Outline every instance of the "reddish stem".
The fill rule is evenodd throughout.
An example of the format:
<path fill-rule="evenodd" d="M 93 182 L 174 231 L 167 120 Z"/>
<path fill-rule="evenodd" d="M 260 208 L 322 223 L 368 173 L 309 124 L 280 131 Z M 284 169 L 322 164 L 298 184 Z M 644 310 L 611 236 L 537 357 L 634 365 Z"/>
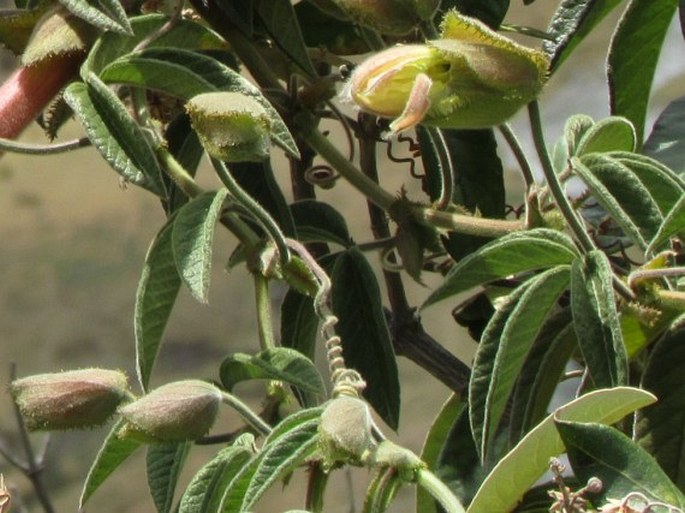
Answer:
<path fill-rule="evenodd" d="M 35 64 L 17 69 L 12 74 L 0 87 L 0 137 L 8 139 L 14 139 L 35 119 L 68 81 L 75 76 L 84 57 L 84 53 L 79 52 L 53 56 L 42 60 Z"/>

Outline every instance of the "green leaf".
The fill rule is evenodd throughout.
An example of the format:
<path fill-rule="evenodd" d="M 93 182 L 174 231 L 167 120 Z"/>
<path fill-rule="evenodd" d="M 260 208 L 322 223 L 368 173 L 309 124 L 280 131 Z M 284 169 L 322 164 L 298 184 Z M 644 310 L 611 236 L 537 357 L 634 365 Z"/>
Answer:
<path fill-rule="evenodd" d="M 181 443 L 161 443 L 149 445 L 146 458 L 148 485 L 158 513 L 171 513 L 176 486 L 191 443 L 187 442 Z"/>
<path fill-rule="evenodd" d="M 201 93 L 215 91 L 237 92 L 249 96 L 260 104 L 267 112 L 271 125 L 270 129 L 272 140 L 294 157 L 299 159 L 299 151 L 295 142 L 287 127 L 275 108 L 252 83 L 230 68 L 214 58 L 181 48 L 150 48 L 136 53 L 125 55 L 102 69 L 103 80 L 125 83 L 162 91 L 185 100 Z"/>
<path fill-rule="evenodd" d="M 451 429 L 458 417 L 465 408 L 466 404 L 460 394 L 453 393 L 443 405 L 440 411 L 434 420 L 427 434 L 422 448 L 421 459 L 430 469 L 436 468 L 439 460 L 440 453 L 445 443 Z M 431 495 L 424 488 L 418 487 L 416 494 L 416 511 L 423 513 L 438 513 L 435 502 Z"/>
<path fill-rule="evenodd" d="M 646 391 L 627 387 L 617 387 L 612 389 L 595 390 L 576 399 L 557 409 L 531 431 L 504 457 L 496 465 L 485 480 L 468 508 L 467 513 L 487 513 L 511 511 L 524 494 L 548 469 L 549 459 L 560 454 L 565 450 L 555 426 L 555 419 L 566 421 L 585 421 L 590 420 L 607 424 L 613 424 L 628 414 L 655 401 L 655 397 Z"/>
<path fill-rule="evenodd" d="M 103 157 L 126 181 L 145 188 L 161 197 L 166 197 L 161 177 L 161 171 L 155 155 L 139 125 L 132 119 L 124 105 L 112 91 L 94 75 L 89 75 L 86 83 L 75 82 L 68 86 L 64 94 L 65 99 L 83 125 L 90 140 Z"/>
<path fill-rule="evenodd" d="M 165 329 L 181 285 L 181 281 L 177 271 L 173 256 L 172 241 L 172 223 L 167 223 L 156 236 L 148 251 L 136 295 L 134 319 L 134 325 L 136 349 L 136 364 L 139 381 L 143 390 L 148 390 L 149 381 Z"/>
<path fill-rule="evenodd" d="M 635 150 L 636 142 L 636 134 L 633 125 L 625 118 L 613 116 L 596 122 L 587 130 L 583 134 L 578 143 L 572 156 L 581 156 L 585 154 L 596 152 L 601 152 L 620 151 L 631 152 Z"/>
<path fill-rule="evenodd" d="M 37 23 L 49 6 L 45 5 L 40 8 L 29 8 L 29 6 L 23 6 L 17 5 L 18 9 L 12 9 L 6 8 L 0 18 L 0 41 L 4 47 L 10 50 L 14 55 L 22 55 Z"/>
<path fill-rule="evenodd" d="M 119 421 L 113 427 L 107 436 L 102 445 L 91 466 L 83 486 L 79 502 L 79 510 L 83 508 L 86 502 L 99 487 L 141 444 L 139 441 L 129 438 L 119 438 L 118 433 L 124 421 Z"/>
<path fill-rule="evenodd" d="M 624 385 L 628 379 L 628 365 L 626 351 L 623 340 L 613 291 L 611 266 L 604 252 L 596 250 L 587 254 L 584 258 L 573 262 L 571 274 L 571 304 L 574 322 L 580 349 L 588 369 L 590 378 L 597 388 Z"/>
<path fill-rule="evenodd" d="M 564 127 L 564 134 L 562 139 L 564 148 L 563 158 L 559 156 L 561 167 L 565 167 L 569 158 L 578 154 L 578 147 L 585 136 L 595 125 L 594 120 L 589 116 L 582 114 L 576 114 L 568 118 Z"/>
<path fill-rule="evenodd" d="M 284 419 L 265 440 L 263 447 L 259 454 L 243 467 L 231 482 L 224 495 L 219 512 L 224 513 L 237 513 L 248 511 L 274 482 L 288 474 L 293 470 L 316 449 L 318 437 L 318 426 L 322 408 L 314 408 L 301 411 Z"/>
<path fill-rule="evenodd" d="M 252 452 L 249 448 L 239 445 L 235 445 L 223 449 L 208 463 L 200 469 L 191 481 L 181 499 L 178 513 L 215 513 L 218 509 L 224 491 L 236 474 L 242 469 L 252 456 Z"/>
<path fill-rule="evenodd" d="M 384 313 L 379 290 L 375 275 L 363 254 L 357 248 L 352 248 L 342 253 L 336 260 L 331 277 L 332 285 L 332 304 L 334 313 L 339 319 L 336 329 L 342 340 L 343 352 L 347 366 L 360 372 L 367 384 L 364 396 L 388 425 L 395 430 L 398 426 L 400 405 L 400 388 L 396 361 Z"/>
<path fill-rule="evenodd" d="M 509 276 L 560 265 L 570 264 L 578 254 L 571 240 L 560 232 L 547 229 L 532 229 L 507 235 L 489 243 L 457 263 L 446 276 L 445 281 L 432 292 L 421 308 L 425 307 L 479 285 Z"/>
<path fill-rule="evenodd" d="M 681 175 L 685 174 L 685 95 L 672 102 L 661 112 L 654 125 L 652 130 L 643 147 L 643 153 L 659 161 L 672 169 L 677 173 Z"/>
<path fill-rule="evenodd" d="M 640 180 L 658 207 L 662 215 L 667 215 L 685 192 L 685 182 L 676 173 L 653 158 L 633 153 L 617 152 L 606 154 L 605 158 L 614 160 L 624 166 Z"/>
<path fill-rule="evenodd" d="M 614 9 L 623 0 L 562 0 L 560 4 L 552 18 L 548 31 L 555 40 L 543 42 L 543 49 L 551 61 L 550 69 L 552 74 L 596 26 L 600 23 L 602 19 Z"/>
<path fill-rule="evenodd" d="M 568 422 L 558 421 L 557 428 L 566 448 L 575 475 L 583 482 L 595 475 L 602 481 L 602 489 L 597 500 L 599 503 L 609 498 L 621 498 L 632 492 L 641 493 L 651 500 L 668 503 L 678 508 L 685 508 L 685 497 L 671 481 L 651 456 L 623 433 L 611 427 L 595 423 Z"/>
<path fill-rule="evenodd" d="M 645 186 L 631 170 L 617 161 L 602 154 L 586 154 L 580 160 L 572 158 L 572 168 L 583 180 L 593 194 L 593 199 L 608 211 L 626 234 L 632 240 L 642 248 L 646 248 L 648 242 L 656 233 L 661 225 L 663 218 L 658 206 Z"/>
<path fill-rule="evenodd" d="M 327 203 L 314 200 L 303 200 L 290 204 L 291 213 L 295 223 L 299 239 L 305 241 L 330 242 L 338 244 L 344 247 L 349 247 L 352 243 L 345 218 L 333 207 Z"/>
<path fill-rule="evenodd" d="M 570 358 L 577 347 L 576 333 L 573 327 L 570 308 L 564 308 L 546 321 L 540 332 L 518 377 L 510 408 L 509 421 L 509 443 L 516 443 L 531 429 L 547 415 L 550 403 Z"/>
<path fill-rule="evenodd" d="M 309 57 L 308 50 L 304 43 L 302 34 L 291 0 L 255 0 L 255 11 L 274 44 L 295 63 L 300 67 L 303 72 L 311 77 L 317 77 L 318 75 Z"/>
<path fill-rule="evenodd" d="M 658 402 L 638 412 L 636 416 L 634 437 L 638 444 L 656 459 L 662 469 L 681 490 L 685 488 L 685 376 L 682 371 L 682 363 L 685 357 L 685 347 L 683 343 L 684 331 L 680 330 L 668 333 L 658 341 L 650 355 L 642 377 L 641 387 L 653 393 L 659 398 Z"/>
<path fill-rule="evenodd" d="M 646 252 L 653 253 L 671 237 L 678 235 L 681 233 L 685 232 L 685 195 L 683 195 L 679 201 L 667 215 L 658 231 L 650 242 Z"/>
<path fill-rule="evenodd" d="M 158 13 L 130 18 L 130 23 L 134 36 L 132 37 L 112 32 L 106 32 L 99 38 L 93 46 L 81 69 L 82 76 L 86 76 L 89 72 L 99 74 L 105 66 L 119 57 L 131 53 L 138 44 L 159 30 L 168 20 L 167 16 Z M 191 50 L 227 49 L 227 44 L 221 37 L 203 24 L 183 18 L 174 23 L 174 29 L 160 34 L 149 42 L 147 48 L 173 47 Z"/>
<path fill-rule="evenodd" d="M 527 356 L 549 315 L 553 312 L 562 293 L 567 289 L 570 277 L 570 266 L 558 266 L 532 278 L 509 315 L 500 337 L 492 371 L 487 377 L 488 385 L 485 407 L 485 416 L 483 420 L 483 433 L 481 442 L 481 453 L 484 460 L 493 452 L 496 432 Z M 479 346 L 479 350 L 488 344 L 497 343 L 484 337 Z M 473 374 L 475 376 L 475 362 Z"/>
<path fill-rule="evenodd" d="M 317 8 L 310 2 L 305 1 L 297 3 L 294 7 L 296 12 L 306 45 L 311 48 L 324 48 L 336 55 L 355 55 L 367 53 L 372 50 L 364 39 L 359 25 L 350 21 L 345 21 L 344 15 L 331 0 L 326 1 L 332 6 L 328 14 L 318 7 L 321 2 L 317 0 Z M 334 12 L 338 17 L 331 16 Z"/>
<path fill-rule="evenodd" d="M 169 151 L 190 175 L 194 177 L 200 162 L 204 154 L 204 149 L 201 144 L 197 133 L 192 129 L 189 116 L 184 114 L 178 116 L 168 124 L 164 135 Z M 167 174 L 163 174 L 166 188 L 169 192 L 168 197 L 169 197 L 166 209 L 168 213 L 173 213 L 184 204 L 188 202 L 189 198 L 180 188 Z"/>
<path fill-rule="evenodd" d="M 179 209 L 173 220 L 171 237 L 174 259 L 180 277 L 196 299 L 203 303 L 207 303 L 208 299 L 214 232 L 215 225 L 221 215 L 224 202 L 228 193 L 225 188 L 214 192 L 208 192 L 198 196 Z"/>
<path fill-rule="evenodd" d="M 631 0 L 612 38 L 608 59 L 608 75 L 611 110 L 612 115 L 624 116 L 630 120 L 635 128 L 639 146 L 643 140 L 644 126 L 653 78 L 665 36 L 678 5 L 678 0 Z"/>
<path fill-rule="evenodd" d="M 103 31 L 109 31 L 128 36 L 133 35 L 133 31 L 129 22 L 126 12 L 118 0 L 59 0 L 59 3 L 66 7 L 71 13 Z"/>
<path fill-rule="evenodd" d="M 230 391 L 239 382 L 252 379 L 263 379 L 280 380 L 297 387 L 302 390 L 321 395 L 325 395 L 325 388 L 324 383 L 317 369 L 311 360 L 298 351 L 284 347 L 278 347 L 265 350 L 255 355 L 237 353 L 228 357 L 221 363 L 220 372 L 220 378 L 223 385 Z"/>
<path fill-rule="evenodd" d="M 591 192 L 593 199 L 606 210 L 621 228 L 628 238 L 643 249 L 647 247 L 647 243 L 657 231 L 662 221 L 661 212 L 647 190 L 637 178 L 628 168 L 610 160 L 604 159 L 602 155 L 592 154 L 584 156 L 582 160 L 575 157 L 571 159 L 571 169 L 580 177 Z"/>
<path fill-rule="evenodd" d="M 313 299 L 293 290 L 288 290 L 281 307 L 281 344 L 286 347 L 295 349 L 304 355 L 314 362 L 316 350 L 316 340 L 318 333 L 319 318 L 314 310 L 313 303 Z"/>

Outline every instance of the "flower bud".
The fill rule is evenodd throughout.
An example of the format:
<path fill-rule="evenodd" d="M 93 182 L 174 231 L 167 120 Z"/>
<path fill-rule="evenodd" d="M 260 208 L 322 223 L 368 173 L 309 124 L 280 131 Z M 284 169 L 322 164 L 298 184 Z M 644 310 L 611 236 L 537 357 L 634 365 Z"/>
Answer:
<path fill-rule="evenodd" d="M 408 33 L 421 21 L 431 19 L 439 4 L 439 0 L 334 0 L 336 5 L 345 13 L 357 22 L 384 34 L 401 35 Z"/>
<path fill-rule="evenodd" d="M 171 383 L 160 387 L 139 399 L 121 408 L 119 412 L 125 422 L 119 436 L 136 438 L 145 442 L 172 442 L 198 439 L 207 434 L 215 421 L 222 398 L 221 392 L 212 384 L 197 380 L 186 380 Z"/>
<path fill-rule="evenodd" d="M 548 60 L 542 53 L 525 47 L 499 35 L 477 20 L 460 15 L 454 10 L 444 17 L 440 39 L 423 44 L 399 46 L 382 51 L 360 64 L 352 74 L 343 93 L 364 111 L 383 117 L 395 119 L 390 126 L 392 132 L 399 132 L 421 123 L 444 128 L 472 129 L 487 128 L 504 122 L 523 106 L 537 97 L 547 78 Z"/>
<path fill-rule="evenodd" d="M 230 92 L 213 92 L 198 95 L 190 99 L 185 108 L 190 116 L 193 128 L 196 130 L 205 149 L 210 155 L 218 159 L 231 162 L 252 161 L 261 161 L 268 157 L 270 146 L 270 119 L 264 107 L 251 97 L 240 93 Z"/>
<path fill-rule="evenodd" d="M 341 396 L 329 401 L 320 418 L 319 430 L 319 446 L 324 458 L 324 465 L 331 466 L 340 461 L 360 463 L 371 454 L 371 450 L 376 446 L 372 433 L 373 421 L 367 403 L 357 397 Z"/>
<path fill-rule="evenodd" d="M 58 373 L 35 375 L 13 381 L 10 386 L 10 390 L 18 405 L 29 430 L 58 430 L 84 428 L 103 424 L 114 414 L 118 406 L 128 395 L 127 379 L 124 372 L 93 368 Z"/>

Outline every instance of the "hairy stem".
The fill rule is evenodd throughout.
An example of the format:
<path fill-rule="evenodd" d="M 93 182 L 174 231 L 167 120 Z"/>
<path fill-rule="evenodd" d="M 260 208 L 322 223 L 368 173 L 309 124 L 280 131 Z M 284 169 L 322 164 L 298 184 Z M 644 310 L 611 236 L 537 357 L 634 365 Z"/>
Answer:
<path fill-rule="evenodd" d="M 255 292 L 257 319 L 257 326 L 260 343 L 262 350 L 271 349 L 277 347 L 273 335 L 273 326 L 270 303 L 268 279 L 259 272 L 254 272 L 253 276 Z"/>
<path fill-rule="evenodd" d="M 260 434 L 266 436 L 270 434 L 272 430 L 270 426 L 263 420 L 248 406 L 234 395 L 224 391 L 222 391 L 222 401 L 233 409 L 254 429 Z"/>
<path fill-rule="evenodd" d="M 0 138 L 0 151 L 31 155 L 52 155 L 66 152 L 90 146 L 91 144 L 88 138 L 85 137 L 61 143 L 45 145 L 25 143 L 15 141 L 8 139 Z"/>

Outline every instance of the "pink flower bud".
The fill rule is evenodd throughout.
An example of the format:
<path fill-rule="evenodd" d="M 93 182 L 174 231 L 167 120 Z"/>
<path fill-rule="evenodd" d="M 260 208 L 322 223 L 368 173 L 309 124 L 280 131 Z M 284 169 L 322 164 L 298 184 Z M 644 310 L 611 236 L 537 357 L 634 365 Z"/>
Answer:
<path fill-rule="evenodd" d="M 18 405 L 29 430 L 59 430 L 85 428 L 103 424 L 114 414 L 118 406 L 128 395 L 127 379 L 123 372 L 96 368 L 57 373 L 35 375 L 16 380 L 10 386 L 10 390 Z"/>

